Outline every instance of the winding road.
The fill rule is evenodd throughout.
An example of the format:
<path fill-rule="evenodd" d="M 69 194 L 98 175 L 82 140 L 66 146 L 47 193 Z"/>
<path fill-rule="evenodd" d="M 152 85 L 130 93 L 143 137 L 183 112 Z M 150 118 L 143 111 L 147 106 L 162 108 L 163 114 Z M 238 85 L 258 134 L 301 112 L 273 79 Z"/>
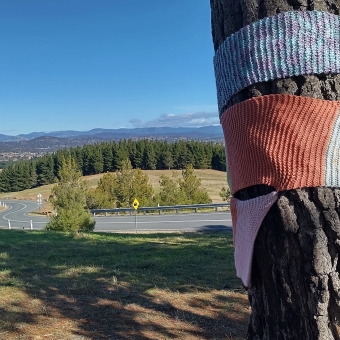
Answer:
<path fill-rule="evenodd" d="M 231 217 L 230 212 L 225 212 L 203 213 L 177 214 L 155 215 L 137 215 L 137 227 L 138 231 L 164 232 L 175 231 L 189 231 L 193 232 L 202 231 L 224 231 L 231 230 Z M 9 207 L 4 211 L 0 212 L 0 227 L 4 228 L 19 229 L 30 229 L 31 227 L 35 230 L 43 229 L 49 220 L 47 217 L 33 216 L 28 213 L 38 209 L 38 204 L 32 201 L 7 200 L 3 202 Z M 106 217 L 95 217 L 96 223 L 94 232 L 128 232 L 135 231 L 136 225 L 135 220 L 135 216 L 110 216 Z"/>

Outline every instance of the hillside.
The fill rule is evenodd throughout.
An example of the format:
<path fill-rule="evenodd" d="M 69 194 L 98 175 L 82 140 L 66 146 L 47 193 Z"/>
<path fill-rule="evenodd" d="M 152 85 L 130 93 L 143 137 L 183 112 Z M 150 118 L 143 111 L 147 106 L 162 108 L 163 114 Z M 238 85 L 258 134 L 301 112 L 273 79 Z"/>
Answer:
<path fill-rule="evenodd" d="M 209 195 L 212 199 L 214 203 L 222 202 L 219 192 L 223 186 L 227 186 L 226 177 L 226 172 L 218 171 L 210 169 L 197 169 L 195 172 L 196 176 L 201 179 L 202 186 L 206 189 Z M 9 199 L 15 199 L 34 200 L 37 198 L 37 194 L 40 193 L 43 197 L 43 199 L 47 199 L 49 197 L 52 188 L 54 184 L 49 184 L 41 187 L 17 192 L 5 193 L 0 193 L 0 200 Z M 156 193 L 159 192 L 159 181 L 161 175 L 171 176 L 174 171 L 179 177 L 181 174 L 181 170 L 145 170 L 149 177 L 150 182 L 153 186 Z M 95 175 L 89 176 L 84 176 L 83 178 L 89 181 L 91 187 L 95 187 L 103 174 L 99 174 Z"/>

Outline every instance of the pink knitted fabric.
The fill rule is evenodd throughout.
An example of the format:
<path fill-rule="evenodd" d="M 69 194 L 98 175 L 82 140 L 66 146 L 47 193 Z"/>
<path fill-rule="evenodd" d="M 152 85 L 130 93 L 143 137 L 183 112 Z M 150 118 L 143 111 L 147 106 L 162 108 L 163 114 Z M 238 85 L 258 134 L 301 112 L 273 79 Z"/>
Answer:
<path fill-rule="evenodd" d="M 265 216 L 271 207 L 276 201 L 278 197 L 277 192 L 273 192 L 264 196 L 260 196 L 250 200 L 242 201 L 232 198 L 230 204 L 233 226 L 233 232 L 235 252 L 234 256 L 237 276 L 242 279 L 243 284 L 247 287 L 251 285 L 251 274 L 253 251 L 255 240 L 260 227 Z"/>
<path fill-rule="evenodd" d="M 274 187 L 276 191 L 286 190 L 303 187 L 326 186 L 338 186 L 340 181 L 340 173 L 339 152 L 340 148 L 339 129 L 339 101 L 330 101 L 291 95 L 278 94 L 256 97 L 235 105 L 225 111 L 221 119 L 221 123 L 224 131 L 230 185 L 232 193 L 253 185 L 266 184 Z"/>

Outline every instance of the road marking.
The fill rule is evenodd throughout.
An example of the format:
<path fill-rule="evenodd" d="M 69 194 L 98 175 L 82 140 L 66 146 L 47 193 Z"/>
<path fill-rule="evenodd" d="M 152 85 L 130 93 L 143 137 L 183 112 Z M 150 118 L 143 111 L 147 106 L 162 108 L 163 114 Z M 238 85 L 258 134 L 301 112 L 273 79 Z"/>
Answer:
<path fill-rule="evenodd" d="M 5 217 L 7 216 L 14 213 L 18 212 L 26 208 L 27 206 L 25 204 L 21 203 L 17 203 L 17 204 L 22 205 L 24 205 L 24 207 L 20 209 L 14 211 L 10 210 L 11 211 L 6 214 L 2 216 L 2 218 L 8 221 L 9 220 Z M 13 210 L 13 207 L 12 208 Z"/>
<path fill-rule="evenodd" d="M 8 218 L 6 217 L 8 216 L 15 213 L 19 212 L 27 208 L 27 205 L 23 203 L 19 202 L 10 202 L 12 203 L 25 206 L 21 208 L 13 211 L 13 206 L 8 206 L 10 207 L 10 211 L 9 211 L 1 217 L 3 219 L 7 221 L 9 220 L 14 222 L 23 223 L 29 223 L 31 219 L 29 220 L 22 221 L 20 220 L 16 220 Z M 34 221 L 34 224 L 45 224 L 48 222 L 44 221 Z M 32 209 L 27 212 L 30 212 L 34 210 L 35 208 Z M 25 216 L 28 216 L 24 214 L 22 214 Z M 36 204 L 34 203 L 32 202 L 32 204 Z"/>
<path fill-rule="evenodd" d="M 161 218 L 169 216 L 175 216 L 179 217 L 186 216 L 197 216 L 197 215 L 206 217 L 210 215 L 214 216 L 217 214 L 219 214 L 227 216 L 231 216 L 231 215 L 230 211 L 224 211 L 226 212 L 221 212 L 203 213 L 205 212 L 199 213 L 192 213 L 174 214 L 176 213 L 170 214 L 155 214 L 137 215 L 137 218 L 141 219 L 150 217 Z M 134 215 L 116 215 L 112 214 L 111 216 L 99 215 L 95 214 L 97 215 L 95 217 L 99 219 L 104 218 L 125 219 L 134 217 Z"/>
<path fill-rule="evenodd" d="M 150 232 L 155 232 L 159 233 L 169 231 L 186 231 L 184 232 L 193 231 L 195 232 L 200 231 L 204 231 L 204 228 L 206 227 L 201 227 L 197 228 L 177 229 L 156 229 L 158 230 L 152 229 L 138 229 L 138 232 L 146 231 Z M 133 231 L 133 232 L 136 230 L 132 229 L 110 229 L 112 230 L 103 229 L 97 230 L 95 227 L 94 232 L 122 232 Z M 210 231 L 218 230 L 227 231 L 232 231 L 232 228 L 227 226 L 223 228 L 220 227 L 216 228 L 209 228 Z"/>
<path fill-rule="evenodd" d="M 221 222 L 223 223 L 227 222 L 231 222 L 233 221 L 226 219 L 228 220 L 198 220 L 172 221 L 148 221 L 142 222 L 144 221 L 138 221 L 138 224 L 152 224 L 171 223 L 188 223 L 207 222 Z M 136 222 L 132 221 L 127 221 L 123 222 L 121 221 L 116 224 L 133 224 Z M 98 223 L 99 224 L 113 224 L 116 222 L 108 222 L 100 221 L 100 222 L 96 220 Z"/>

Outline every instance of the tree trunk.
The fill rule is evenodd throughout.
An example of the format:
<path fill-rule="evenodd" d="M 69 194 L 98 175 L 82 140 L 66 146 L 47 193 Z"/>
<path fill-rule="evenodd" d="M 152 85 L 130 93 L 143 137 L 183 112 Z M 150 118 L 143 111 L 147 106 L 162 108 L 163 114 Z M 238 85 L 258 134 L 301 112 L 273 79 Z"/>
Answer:
<path fill-rule="evenodd" d="M 252 309 L 247 339 L 283 339 L 287 340 L 296 339 L 310 340 L 321 339 L 340 339 L 340 331 L 338 327 L 340 316 L 340 286 L 338 257 L 340 250 L 340 188 L 312 187 L 279 192 L 278 199 L 269 211 L 262 224 L 255 243 L 252 268 L 252 283 L 247 292 Z M 315 10 L 339 14 L 340 0 L 326 1 L 318 0 L 211 0 L 212 20 L 212 33 L 215 52 L 226 38 L 246 25 L 261 19 L 281 12 Z M 328 75 L 304 75 L 253 84 L 233 95 L 221 112 L 235 104 L 256 96 L 271 94 L 291 94 L 329 100 L 340 100 L 340 74 L 330 74 Z M 270 193 L 275 189 L 266 185 L 258 185 L 241 190 L 233 195 L 236 199 L 245 200 Z"/>

